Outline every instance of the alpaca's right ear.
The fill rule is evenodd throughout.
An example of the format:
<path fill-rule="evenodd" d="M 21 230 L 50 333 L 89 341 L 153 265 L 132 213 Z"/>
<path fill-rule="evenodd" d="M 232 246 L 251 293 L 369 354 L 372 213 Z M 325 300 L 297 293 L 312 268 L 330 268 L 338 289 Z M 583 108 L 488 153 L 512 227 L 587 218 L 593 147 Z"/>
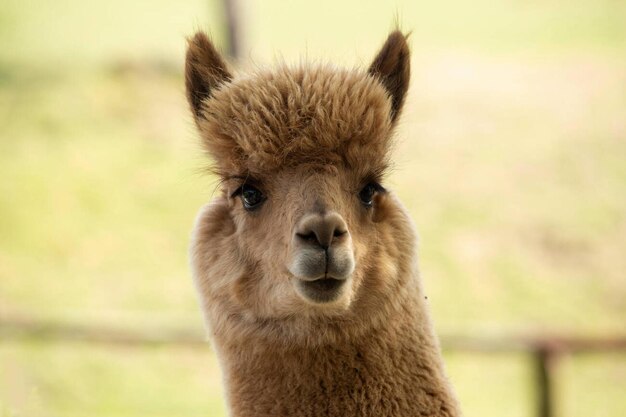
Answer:
<path fill-rule="evenodd" d="M 203 101 L 210 97 L 214 89 L 223 83 L 231 81 L 232 77 L 225 61 L 218 52 L 205 33 L 200 31 L 192 37 L 188 39 L 188 45 L 185 68 L 186 90 L 187 98 L 196 119 L 200 118 L 201 114 Z"/>
<path fill-rule="evenodd" d="M 391 99 L 391 118 L 394 122 L 401 111 L 408 88 L 410 76 L 410 51 L 407 42 L 406 36 L 397 29 L 389 35 L 385 43 L 370 66 L 368 72 L 380 81 L 386 89 Z"/>

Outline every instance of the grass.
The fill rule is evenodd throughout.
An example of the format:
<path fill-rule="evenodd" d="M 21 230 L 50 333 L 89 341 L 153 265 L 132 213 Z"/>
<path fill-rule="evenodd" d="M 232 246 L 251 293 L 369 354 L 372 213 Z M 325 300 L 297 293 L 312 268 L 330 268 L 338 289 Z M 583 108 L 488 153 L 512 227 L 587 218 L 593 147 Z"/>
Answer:
<path fill-rule="evenodd" d="M 245 12 L 247 47 L 254 59 L 267 62 L 278 50 L 290 61 L 306 50 L 309 57 L 329 57 L 348 64 L 365 63 L 381 42 L 397 8 L 405 28 L 412 28 L 414 53 L 412 86 L 399 135 L 397 164 L 388 181 L 411 211 L 420 232 L 422 272 L 438 331 L 474 334 L 525 332 L 611 334 L 622 332 L 626 313 L 626 257 L 626 161 L 626 94 L 624 6 L 618 2 L 471 3 L 445 1 L 429 4 L 401 2 L 392 7 L 372 2 L 268 2 L 251 3 Z M 0 312 L 63 320 L 116 323 L 202 325 L 187 267 L 186 253 L 189 231 L 196 211 L 214 192 L 215 180 L 201 173 L 204 163 L 186 108 L 180 71 L 185 36 L 199 26 L 219 27 L 216 4 L 200 2 L 79 3 L 74 1 L 21 3 L 11 0 L 0 5 Z M 219 372 L 211 349 L 163 348 L 139 349 L 89 345 L 0 341 L 0 416 L 92 416 L 224 415 Z M 479 356 L 448 352 L 447 365 L 467 415 L 527 416 L 533 413 L 529 360 L 521 355 Z M 626 406 L 619 389 L 626 380 L 623 356 L 588 356 L 565 357 L 558 367 L 559 416 L 617 416 Z"/>
<path fill-rule="evenodd" d="M 0 383 L 1 392 L 11 399 L 5 406 L 7 416 L 47 416 L 52 415 L 75 416 L 169 416 L 176 415 L 195 416 L 218 415 L 224 414 L 220 380 L 214 377 L 218 372 L 216 360 L 209 350 L 197 350 L 185 348 L 158 348 L 138 349 L 66 344 L 7 343 L 0 346 L 0 359 L 5 365 Z"/>

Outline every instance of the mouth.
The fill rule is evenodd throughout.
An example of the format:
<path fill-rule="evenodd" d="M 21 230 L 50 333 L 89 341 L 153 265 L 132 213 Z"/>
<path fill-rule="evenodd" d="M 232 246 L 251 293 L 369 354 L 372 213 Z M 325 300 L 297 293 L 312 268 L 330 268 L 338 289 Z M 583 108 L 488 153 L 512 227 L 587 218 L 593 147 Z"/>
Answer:
<path fill-rule="evenodd" d="M 317 303 L 328 303 L 337 299 L 341 294 L 343 286 L 346 284 L 347 280 L 343 279 L 337 279 L 329 277 L 327 277 L 314 280 L 306 280 L 296 279 L 296 287 L 303 297 L 312 302 Z"/>
<path fill-rule="evenodd" d="M 332 278 L 323 278 L 318 280 L 310 281 L 305 281 L 304 285 L 314 290 L 314 291 L 323 292 L 335 291 L 345 283 L 345 280 L 340 280 Z"/>

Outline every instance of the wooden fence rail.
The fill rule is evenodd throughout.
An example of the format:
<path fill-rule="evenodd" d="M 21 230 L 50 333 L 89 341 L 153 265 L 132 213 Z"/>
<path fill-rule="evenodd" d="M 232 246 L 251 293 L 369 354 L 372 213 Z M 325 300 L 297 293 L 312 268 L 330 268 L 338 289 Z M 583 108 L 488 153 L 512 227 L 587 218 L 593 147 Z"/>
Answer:
<path fill-rule="evenodd" d="M 483 353 L 526 353 L 532 356 L 535 369 L 536 403 L 536 417 L 554 417 L 553 388 L 556 360 L 564 354 L 619 351 L 626 352 L 626 335 L 611 337 L 559 336 L 534 335 L 526 336 L 501 336 L 497 337 L 452 335 L 444 335 L 440 338 L 443 351 L 453 351 Z M 167 327 L 137 329 L 121 326 L 89 325 L 74 323 L 62 323 L 11 317 L 7 318 L 0 317 L 0 342 L 7 340 L 43 340 L 111 344 L 134 346 L 165 345 L 192 346 L 205 347 L 208 341 L 201 329 L 195 328 Z"/>
<path fill-rule="evenodd" d="M 441 338 L 443 349 L 451 351 L 478 352 L 489 353 L 500 352 L 504 353 L 519 352 L 530 354 L 533 360 L 536 395 L 536 417 L 551 417 L 555 416 L 554 407 L 554 386 L 555 370 L 559 356 L 566 354 L 619 351 L 626 352 L 626 335 L 606 338 L 578 336 L 557 336 L 537 335 L 527 336 L 485 337 L 448 335 Z"/>

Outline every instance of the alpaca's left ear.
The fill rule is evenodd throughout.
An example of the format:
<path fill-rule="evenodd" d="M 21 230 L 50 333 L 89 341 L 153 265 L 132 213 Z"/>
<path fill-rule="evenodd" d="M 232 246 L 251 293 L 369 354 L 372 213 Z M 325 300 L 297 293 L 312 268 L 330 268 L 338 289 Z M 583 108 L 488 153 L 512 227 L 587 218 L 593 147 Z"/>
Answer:
<path fill-rule="evenodd" d="M 402 108 L 408 87 L 410 76 L 410 53 L 406 38 L 406 36 L 399 31 L 395 31 L 390 34 L 385 43 L 370 66 L 368 72 L 373 76 L 379 79 L 388 92 L 391 100 L 391 118 L 394 122 L 399 114 Z"/>
<path fill-rule="evenodd" d="M 196 120 L 201 117 L 203 101 L 209 98 L 219 86 L 232 80 L 232 76 L 226 63 L 206 34 L 202 32 L 197 32 L 194 36 L 189 39 L 185 66 L 186 92 L 188 100 Z"/>

